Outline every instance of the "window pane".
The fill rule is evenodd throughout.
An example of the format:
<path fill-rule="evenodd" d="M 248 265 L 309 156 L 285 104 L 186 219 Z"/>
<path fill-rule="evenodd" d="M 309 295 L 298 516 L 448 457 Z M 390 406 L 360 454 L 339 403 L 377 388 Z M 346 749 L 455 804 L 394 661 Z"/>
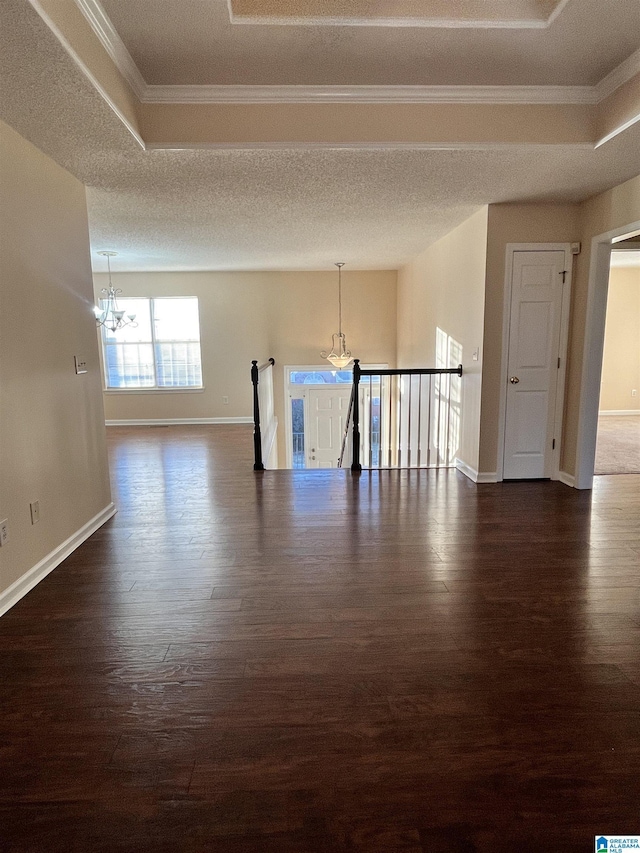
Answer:
<path fill-rule="evenodd" d="M 199 343 L 160 343 L 155 346 L 158 387 L 202 387 L 202 375 Z"/>
<path fill-rule="evenodd" d="M 130 314 L 135 314 L 135 322 L 137 326 L 127 326 L 114 332 L 104 326 L 104 338 L 107 342 L 122 343 L 151 342 L 152 338 L 149 304 L 149 299 L 143 298 L 124 298 L 117 300 L 118 310 L 125 310 L 125 317 Z M 106 308 L 106 302 L 101 299 L 101 307 Z"/>
<path fill-rule="evenodd" d="M 341 371 L 333 370 L 319 370 L 315 371 L 290 371 L 290 382 L 293 384 L 337 384 L 346 383 L 351 384 L 353 380 L 352 370 L 345 370 Z"/>
<path fill-rule="evenodd" d="M 198 306 L 198 301 L 196 297 L 187 298 L 154 298 L 154 315 L 155 335 L 157 341 L 199 341 L 200 337 Z"/>
<path fill-rule="evenodd" d="M 105 363 L 108 388 L 132 388 L 153 387 L 155 384 L 153 358 L 153 348 L 151 344 L 113 344 L 105 346 Z"/>
<path fill-rule="evenodd" d="M 292 427 L 292 442 L 293 440 L 292 452 L 293 468 L 306 468 L 306 461 L 304 445 L 304 399 L 291 399 L 291 405 Z"/>

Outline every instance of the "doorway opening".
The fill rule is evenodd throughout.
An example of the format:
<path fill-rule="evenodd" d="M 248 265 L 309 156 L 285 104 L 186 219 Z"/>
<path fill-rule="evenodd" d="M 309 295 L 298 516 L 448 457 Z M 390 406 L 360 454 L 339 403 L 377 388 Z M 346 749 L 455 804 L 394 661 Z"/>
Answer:
<path fill-rule="evenodd" d="M 640 240 L 640 220 L 594 237 L 591 244 L 582 371 L 577 438 L 576 470 L 574 486 L 579 489 L 591 489 L 593 484 L 598 426 L 600 391 L 605 331 L 605 323 L 612 247 L 631 239 Z"/>
<path fill-rule="evenodd" d="M 326 365 L 285 366 L 285 422 L 286 466 L 295 469 L 330 468 L 337 467 L 342 447 L 353 381 L 352 367 L 340 371 Z M 386 369 L 387 365 L 368 365 L 372 369 Z"/>
<path fill-rule="evenodd" d="M 594 474 L 640 474 L 640 237 L 619 240 L 612 246 L 607 298 Z"/>

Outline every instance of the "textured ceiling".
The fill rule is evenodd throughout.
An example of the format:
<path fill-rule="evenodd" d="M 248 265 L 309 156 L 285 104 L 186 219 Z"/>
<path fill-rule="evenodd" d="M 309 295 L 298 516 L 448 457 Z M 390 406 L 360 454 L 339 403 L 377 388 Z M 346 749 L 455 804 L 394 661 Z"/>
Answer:
<path fill-rule="evenodd" d="M 103 6 L 148 84 L 201 84 L 418 85 L 594 85 L 638 48 L 640 28 L 640 2 L 635 0 L 570 0 L 549 29 L 485 29 L 259 26 L 231 24 L 226 0 L 101 0 Z"/>
<path fill-rule="evenodd" d="M 491 202 L 539 200 L 579 200 L 640 173 L 640 123 L 598 150 L 559 148 L 519 148 L 497 151 L 153 151 L 143 152 L 74 65 L 58 42 L 25 0 L 1 0 L 0 7 L 0 117 L 87 184 L 92 250 L 109 248 L 119 252 L 118 269 L 329 269 L 338 256 L 354 268 L 392 268 L 416 255 L 483 204 Z"/>

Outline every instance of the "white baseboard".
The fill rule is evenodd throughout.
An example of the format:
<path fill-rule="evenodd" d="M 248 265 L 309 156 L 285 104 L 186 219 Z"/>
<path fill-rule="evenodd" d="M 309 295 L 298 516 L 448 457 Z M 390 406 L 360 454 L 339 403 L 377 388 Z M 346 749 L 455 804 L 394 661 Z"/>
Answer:
<path fill-rule="evenodd" d="M 467 463 L 460 459 L 456 458 L 455 461 L 455 467 L 462 473 L 474 482 L 477 482 L 478 475 L 478 471 Z"/>
<path fill-rule="evenodd" d="M 462 460 L 456 458 L 455 462 L 456 468 L 475 483 L 481 484 L 492 483 L 497 483 L 497 472 L 479 472 L 474 468 Z"/>
<path fill-rule="evenodd" d="M 498 477 L 497 472 L 479 472 L 477 476 L 478 477 L 476 482 L 479 484 L 494 484 L 498 482 Z"/>
<path fill-rule="evenodd" d="M 117 512 L 115 505 L 111 503 L 23 575 L 2 593 L 0 593 L 0 617 L 4 614 L 50 573 L 80 545 Z"/>
<path fill-rule="evenodd" d="M 614 416 L 634 416 L 632 415 L 640 416 L 640 409 L 634 409 L 632 410 L 602 410 L 598 412 L 599 417 Z"/>
<path fill-rule="evenodd" d="M 248 416 L 240 417 L 197 418 L 159 419 L 114 419 L 105 421 L 106 426 L 143 426 L 188 425 L 225 424 L 253 424 L 253 418 Z"/>
<path fill-rule="evenodd" d="M 573 488 L 575 488 L 575 476 L 567 473 L 563 471 L 559 471 L 557 479 L 564 484 Z"/>

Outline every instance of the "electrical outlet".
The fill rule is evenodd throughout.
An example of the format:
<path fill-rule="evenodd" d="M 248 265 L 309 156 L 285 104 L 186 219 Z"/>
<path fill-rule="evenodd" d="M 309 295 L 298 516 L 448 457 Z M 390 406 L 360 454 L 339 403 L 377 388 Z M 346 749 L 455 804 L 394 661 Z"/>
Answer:
<path fill-rule="evenodd" d="M 86 359 L 79 356 L 74 356 L 75 370 L 76 374 L 84 374 L 88 372 Z"/>
<path fill-rule="evenodd" d="M 3 519 L 5 520 L 0 521 L 0 547 L 6 544 L 8 540 L 9 536 L 8 529 L 8 519 Z"/>
<path fill-rule="evenodd" d="M 224 405 L 228 405 L 229 403 L 229 397 L 227 396 L 223 396 L 222 399 L 222 401 Z"/>
<path fill-rule="evenodd" d="M 632 389 L 631 394 L 632 397 L 636 397 L 637 395 L 637 389 Z"/>
<path fill-rule="evenodd" d="M 36 524 L 40 519 L 40 512 L 39 501 L 30 502 L 31 520 L 32 525 Z"/>

